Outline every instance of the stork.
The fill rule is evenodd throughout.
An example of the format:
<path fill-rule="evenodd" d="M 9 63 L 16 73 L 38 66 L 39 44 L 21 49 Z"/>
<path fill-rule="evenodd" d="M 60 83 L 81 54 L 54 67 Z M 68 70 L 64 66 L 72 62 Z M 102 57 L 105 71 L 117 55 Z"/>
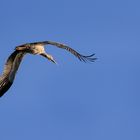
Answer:
<path fill-rule="evenodd" d="M 88 56 L 82 55 L 73 49 L 66 45 L 59 43 L 51 41 L 41 41 L 43 42 L 38 42 L 22 44 L 22 45 L 16 47 L 13 53 L 10 55 L 5 64 L 3 73 L 0 77 L 0 97 L 2 97 L 6 91 L 10 88 L 13 83 L 14 80 L 18 69 L 21 62 L 23 58 L 27 53 L 35 55 L 40 55 L 46 58 L 50 61 L 56 64 L 56 62 L 53 57 L 52 55 L 46 53 L 44 47 L 47 45 L 52 45 L 57 47 L 60 48 L 64 49 L 68 51 L 77 57 L 80 61 L 85 61 L 83 62 L 89 61 L 93 62 L 97 59 L 93 57 L 95 55 L 93 54 Z"/>

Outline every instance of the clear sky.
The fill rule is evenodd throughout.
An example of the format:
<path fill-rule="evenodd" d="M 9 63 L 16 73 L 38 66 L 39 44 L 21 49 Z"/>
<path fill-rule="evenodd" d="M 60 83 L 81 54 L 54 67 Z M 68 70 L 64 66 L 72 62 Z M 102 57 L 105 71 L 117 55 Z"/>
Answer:
<path fill-rule="evenodd" d="M 67 44 L 81 53 L 86 55 L 96 53 L 97 61 L 91 64 L 86 64 L 81 62 L 66 51 L 50 46 L 46 47 L 47 52 L 53 55 L 59 65 L 58 66 L 39 56 L 27 55 L 21 65 L 14 83 L 8 92 L 0 100 L 0 140 L 90 140 L 140 140 L 140 50 L 140 2 L 137 0 L 73 0 L 30 0 L 0 0 L 0 41 L 1 45 L 0 58 L 0 71 L 2 72 L 4 63 L 16 45 L 36 41 L 49 40 L 61 42 Z"/>

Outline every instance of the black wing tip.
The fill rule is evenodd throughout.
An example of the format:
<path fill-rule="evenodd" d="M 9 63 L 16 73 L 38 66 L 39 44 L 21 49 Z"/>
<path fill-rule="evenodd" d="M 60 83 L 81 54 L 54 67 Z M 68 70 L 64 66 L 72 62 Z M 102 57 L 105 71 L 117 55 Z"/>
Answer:
<path fill-rule="evenodd" d="M 98 59 L 96 57 L 92 57 L 96 54 L 90 54 L 92 55 L 85 56 L 81 55 L 81 57 L 78 57 L 80 61 L 82 61 L 86 63 L 87 62 L 96 62 L 94 61 Z"/>

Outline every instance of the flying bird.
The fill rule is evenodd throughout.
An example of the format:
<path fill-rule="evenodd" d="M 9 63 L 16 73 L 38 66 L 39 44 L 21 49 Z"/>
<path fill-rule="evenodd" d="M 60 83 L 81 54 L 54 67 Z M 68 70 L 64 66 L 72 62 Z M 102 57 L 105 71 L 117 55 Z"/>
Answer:
<path fill-rule="evenodd" d="M 73 49 L 68 46 L 64 44 L 59 43 L 51 41 L 41 41 L 43 42 L 38 42 L 22 44 L 22 45 L 16 47 L 13 53 L 10 55 L 5 64 L 3 73 L 0 77 L 0 97 L 2 97 L 6 91 L 10 88 L 15 78 L 16 74 L 16 73 L 23 58 L 27 53 L 35 55 L 40 55 L 46 58 L 50 61 L 54 63 L 56 63 L 56 62 L 53 57 L 53 56 L 45 52 L 45 48 L 43 48 L 47 45 L 52 45 L 62 49 L 64 49 L 68 51 L 78 58 L 81 61 L 86 62 L 88 61 L 93 62 L 97 59 L 96 58 L 92 56 L 94 56 L 94 54 L 88 56 L 82 55 Z"/>

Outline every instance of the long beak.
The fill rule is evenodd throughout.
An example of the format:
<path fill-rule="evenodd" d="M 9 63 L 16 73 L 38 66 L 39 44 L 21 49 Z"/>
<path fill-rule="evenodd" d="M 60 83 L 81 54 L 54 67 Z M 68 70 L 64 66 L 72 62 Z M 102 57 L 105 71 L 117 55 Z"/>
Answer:
<path fill-rule="evenodd" d="M 56 64 L 58 63 L 53 59 L 54 60 L 51 59 L 52 62 Z"/>
<path fill-rule="evenodd" d="M 53 58 L 53 57 L 45 53 L 41 53 L 43 54 L 39 54 L 41 55 L 49 60 L 54 63 L 57 64 L 57 63 Z"/>

